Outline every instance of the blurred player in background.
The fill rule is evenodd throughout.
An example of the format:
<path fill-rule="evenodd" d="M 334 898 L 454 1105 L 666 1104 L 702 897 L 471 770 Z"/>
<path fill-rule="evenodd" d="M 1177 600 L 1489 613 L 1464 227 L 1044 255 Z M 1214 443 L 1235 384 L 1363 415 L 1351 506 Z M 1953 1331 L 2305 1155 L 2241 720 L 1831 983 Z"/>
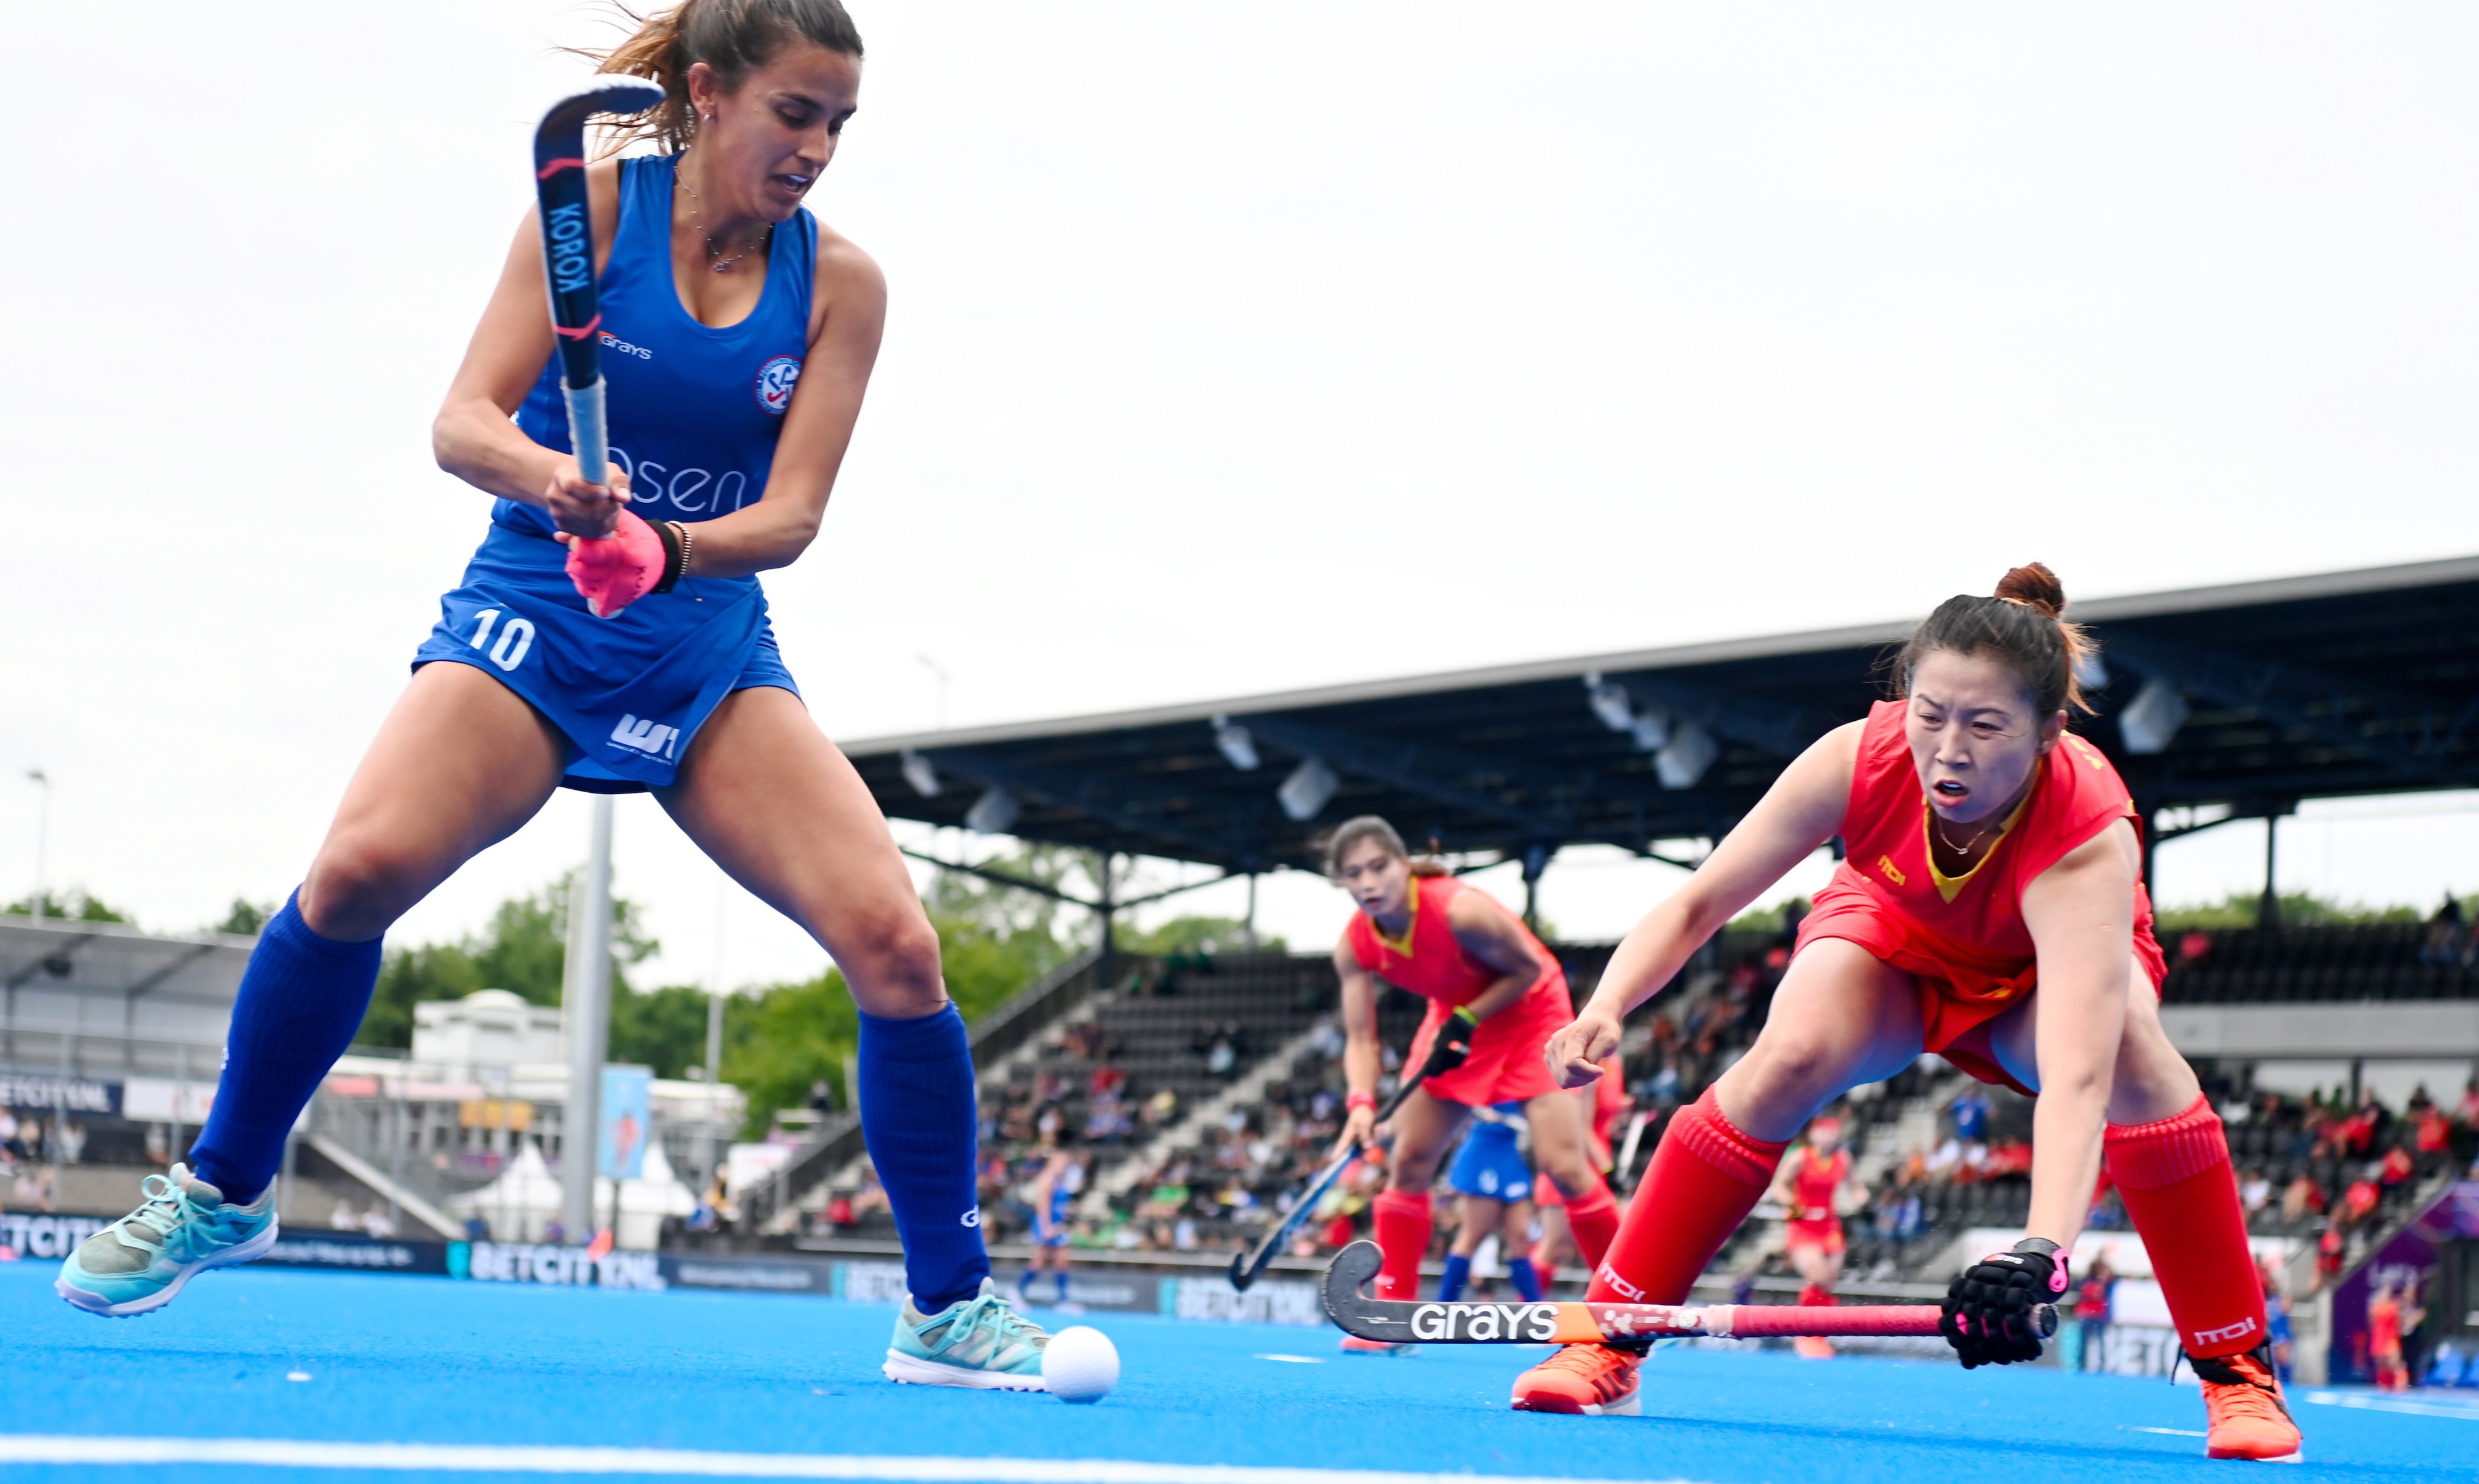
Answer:
<path fill-rule="evenodd" d="M 1802 1305 L 1833 1305 L 1847 1243 L 1841 1215 L 1854 1207 L 1859 1193 L 1851 1179 L 1851 1153 L 1841 1146 L 1842 1125 L 1836 1116 L 1819 1116 L 1808 1126 L 1806 1141 L 1778 1167 L 1765 1198 L 1783 1206 L 1787 1214 L 1782 1247 L 1793 1270 L 1806 1282 L 1797 1300 Z M 1831 1342 L 1821 1337 L 1804 1336 L 1794 1339 L 1794 1349 L 1806 1359 L 1829 1358 L 1835 1353 Z"/>
<path fill-rule="evenodd" d="M 877 265 L 803 208 L 857 107 L 863 46 L 838 0 L 689 0 L 652 15 L 603 60 L 602 70 L 656 79 L 667 96 L 638 126 L 659 152 L 594 165 L 587 177 L 614 471 L 606 487 L 585 483 L 570 451 L 538 222 L 524 223 L 432 430 L 438 464 L 495 499 L 488 535 L 416 656 L 413 678 L 364 759 L 300 887 L 261 934 L 235 1001 L 219 1088 L 188 1167 L 147 1180 L 147 1200 L 71 1255 L 57 1287 L 82 1309 L 119 1316 L 160 1307 L 195 1272 L 263 1255 L 276 1237 L 273 1182 L 288 1131 L 364 1017 L 388 927 L 472 857 L 530 820 L 562 783 L 595 792 L 650 790 L 690 837 L 742 884 L 794 918 L 832 956 L 859 1008 L 859 1111 L 904 1244 L 909 1294 L 884 1366 L 891 1378 L 987 1388 L 1040 1389 L 1041 1330 L 1017 1317 L 988 1277 L 976 1209 L 974 1076 L 963 1023 L 944 991 L 937 939 L 872 795 L 806 711 L 773 637 L 756 574 L 794 563 L 816 537 L 878 354 L 886 295 Z M 662 551 L 660 576 L 593 617 L 566 569 L 583 538 Z"/>
<path fill-rule="evenodd" d="M 1565 976 L 1555 958 L 1506 908 L 1427 861 L 1414 864 L 1399 834 L 1384 819 L 1364 815 L 1338 826 L 1324 844 L 1327 872 L 1350 892 L 1358 908 L 1335 951 L 1346 1037 L 1347 1116 L 1338 1149 L 1375 1144 L 1381 1054 L 1375 1015 L 1380 980 L 1426 997 L 1431 1003 L 1405 1067 L 1428 1068 L 1437 1046 L 1464 1047 L 1448 1070 L 1425 1078 L 1392 1117 L 1387 1189 L 1374 1201 L 1374 1237 L 1385 1257 L 1376 1288 L 1381 1297 L 1414 1299 L 1433 1225 L 1430 1192 L 1439 1164 L 1473 1108 L 1511 1103 L 1522 1106 L 1540 1172 L 1565 1190 L 1575 1240 L 1595 1261 L 1617 1230 L 1618 1207 L 1592 1165 L 1581 1105 L 1560 1089 L 1543 1057 L 1548 1038 L 1573 1012 Z M 1406 1346 L 1344 1337 L 1345 1351 L 1398 1354 Z"/>
<path fill-rule="evenodd" d="M 1589 1003 L 1549 1046 L 1550 1062 L 1569 1086 L 1593 1081 L 1621 1040 L 1623 1017 L 1672 980 L 1698 947 L 1786 872 L 1838 835 L 1848 852 L 1801 927 L 1798 948 L 1754 1046 L 1668 1126 L 1588 1298 L 1676 1304 L 1770 1185 L 1791 1136 L 1851 1087 L 1886 1078 L 1931 1050 L 1969 1073 L 2037 1096 L 2029 1237 L 1968 1267 L 1950 1287 L 1942 1328 L 1965 1368 L 2038 1358 L 2037 1312 L 2068 1292 L 2066 1254 L 2083 1229 L 2105 1158 L 2203 1387 L 2211 1457 L 2296 1457 L 2301 1441 L 2271 1368 L 2266 1318 L 2222 1123 L 2160 1025 L 2157 1001 L 2165 967 L 2141 878 L 2139 817 L 2124 783 L 2101 751 L 2067 730 L 2085 648 L 2054 573 L 2037 565 L 2010 570 L 1991 597 L 1955 596 L 1920 624 L 1894 665 L 1901 694 L 1811 744 L 1675 894 L 1654 908 L 1621 945 Z M 1516 1407 L 1584 1414 L 1636 1411 L 1641 1353 L 1605 1344 L 1572 1344 L 1517 1382 Z"/>
<path fill-rule="evenodd" d="M 1603 1062 L 1603 1076 L 1585 1087 L 1571 1090 L 1585 1111 L 1589 1152 L 1594 1169 L 1605 1180 L 1616 1171 L 1613 1136 L 1619 1124 L 1636 1105 L 1633 1096 L 1626 1091 L 1621 1058 L 1615 1053 Z M 1565 1195 L 1554 1183 L 1543 1182 L 1536 1186 L 1535 1198 L 1540 1235 L 1531 1251 L 1532 1265 L 1545 1285 L 1555 1280 L 1559 1265 L 1572 1253 L 1580 1258 L 1570 1225 Z"/>
<path fill-rule="evenodd" d="M 1016 1286 L 1020 1296 L 1029 1299 L 1036 1277 L 1045 1270 L 1053 1274 L 1057 1304 L 1062 1312 L 1075 1312 L 1069 1300 L 1070 1270 L 1068 1246 L 1072 1226 L 1072 1206 L 1083 1188 L 1084 1167 L 1064 1146 L 1067 1137 L 1063 1126 L 1032 1183 L 1030 1203 L 1034 1212 L 1033 1254 Z"/>
<path fill-rule="evenodd" d="M 1544 1289 L 1528 1254 L 1533 1215 L 1534 1176 L 1522 1142 L 1525 1130 L 1520 1103 L 1471 1109 L 1471 1121 L 1447 1173 L 1447 1185 L 1456 1194 L 1458 1225 L 1444 1263 L 1437 1297 L 1449 1302 L 1463 1296 L 1475 1257 L 1486 1241 L 1495 1236 L 1507 1259 L 1507 1280 L 1526 1301 L 1540 1299 Z"/>

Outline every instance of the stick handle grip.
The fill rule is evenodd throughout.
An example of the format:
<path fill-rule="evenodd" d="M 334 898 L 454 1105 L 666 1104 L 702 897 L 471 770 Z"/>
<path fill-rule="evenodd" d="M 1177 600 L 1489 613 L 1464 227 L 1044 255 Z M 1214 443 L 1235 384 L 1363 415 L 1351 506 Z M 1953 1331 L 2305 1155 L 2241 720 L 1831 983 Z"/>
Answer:
<path fill-rule="evenodd" d="M 569 418 L 572 446 L 582 478 L 599 486 L 607 483 L 608 449 L 604 381 L 598 375 L 592 383 L 582 388 L 562 387 Z"/>

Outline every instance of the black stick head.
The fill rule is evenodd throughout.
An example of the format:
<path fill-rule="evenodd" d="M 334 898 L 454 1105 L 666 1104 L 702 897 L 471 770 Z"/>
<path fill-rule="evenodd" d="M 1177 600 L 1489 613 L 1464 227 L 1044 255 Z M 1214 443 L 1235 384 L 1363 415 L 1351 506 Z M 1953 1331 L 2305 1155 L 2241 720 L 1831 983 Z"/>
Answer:
<path fill-rule="evenodd" d="M 1363 1295 L 1363 1287 L 1378 1274 L 1384 1259 L 1377 1243 L 1364 1240 L 1351 1242 L 1332 1260 L 1322 1281 L 1321 1297 L 1328 1316 L 1341 1329 L 1363 1338 L 1402 1339 L 1401 1335 L 1371 1334 L 1373 1301 Z"/>
<path fill-rule="evenodd" d="M 567 141 L 579 138 L 588 119 L 598 114 L 627 115 L 641 113 L 663 102 L 664 89 L 647 79 L 601 73 L 564 95 L 547 109 L 536 131 L 537 167 L 544 164 L 547 148 L 554 159 L 569 152 L 561 147 Z"/>
<path fill-rule="evenodd" d="M 1250 1261 L 1252 1253 L 1246 1249 L 1234 1254 L 1228 1272 L 1229 1280 L 1235 1291 L 1244 1292 L 1251 1286 L 1257 1273 Z"/>

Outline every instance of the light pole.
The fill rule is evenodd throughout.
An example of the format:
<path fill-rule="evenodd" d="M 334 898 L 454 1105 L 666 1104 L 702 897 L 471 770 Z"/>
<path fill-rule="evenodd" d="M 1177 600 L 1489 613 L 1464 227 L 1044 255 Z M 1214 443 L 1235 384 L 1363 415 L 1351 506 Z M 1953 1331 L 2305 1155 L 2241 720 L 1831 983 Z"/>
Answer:
<path fill-rule="evenodd" d="M 569 1081 L 563 1117 L 561 1179 L 564 1241 L 573 1245 L 591 1239 L 594 1232 L 593 1195 L 599 1162 L 601 1080 L 607 1046 L 612 911 L 610 889 L 613 816 L 612 795 L 594 795 L 589 861 L 572 887 L 564 1004 Z"/>
<path fill-rule="evenodd" d="M 46 914 L 45 877 L 49 806 L 51 785 L 44 769 L 27 769 L 26 778 L 41 789 L 37 835 L 34 890 L 31 901 L 31 915 L 39 922 Z"/>
<path fill-rule="evenodd" d="M 707 1104 L 705 1113 L 705 1179 L 710 1189 L 720 1155 L 717 1128 L 724 1010 L 724 966 L 726 917 L 731 884 L 728 878 L 718 883 L 705 1049 L 705 1075 Z"/>

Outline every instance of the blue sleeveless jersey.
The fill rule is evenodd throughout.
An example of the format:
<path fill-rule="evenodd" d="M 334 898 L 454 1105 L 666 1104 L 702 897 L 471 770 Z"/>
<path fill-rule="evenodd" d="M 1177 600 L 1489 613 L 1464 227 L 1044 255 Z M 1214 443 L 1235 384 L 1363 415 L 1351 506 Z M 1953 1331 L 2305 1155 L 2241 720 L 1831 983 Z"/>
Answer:
<path fill-rule="evenodd" d="M 595 791 L 626 791 L 670 783 L 683 750 L 725 694 L 752 685 L 798 690 L 779 657 L 757 578 L 684 578 L 672 593 L 647 595 L 608 621 L 594 618 L 565 574 L 566 550 L 547 511 L 513 500 L 498 499 L 488 533 L 413 663 L 465 662 L 499 678 L 550 719 L 576 750 L 565 782 Z M 678 301 L 669 249 L 675 157 L 654 155 L 622 162 L 616 235 L 599 287 L 612 462 L 631 475 L 633 512 L 650 521 L 702 522 L 733 512 L 763 496 L 778 440 L 805 354 L 816 247 L 816 222 L 805 209 L 775 230 L 759 303 L 740 323 L 717 329 L 697 321 Z M 518 426 L 537 443 L 566 452 L 570 448 L 557 354 L 552 355 L 517 414 Z"/>

